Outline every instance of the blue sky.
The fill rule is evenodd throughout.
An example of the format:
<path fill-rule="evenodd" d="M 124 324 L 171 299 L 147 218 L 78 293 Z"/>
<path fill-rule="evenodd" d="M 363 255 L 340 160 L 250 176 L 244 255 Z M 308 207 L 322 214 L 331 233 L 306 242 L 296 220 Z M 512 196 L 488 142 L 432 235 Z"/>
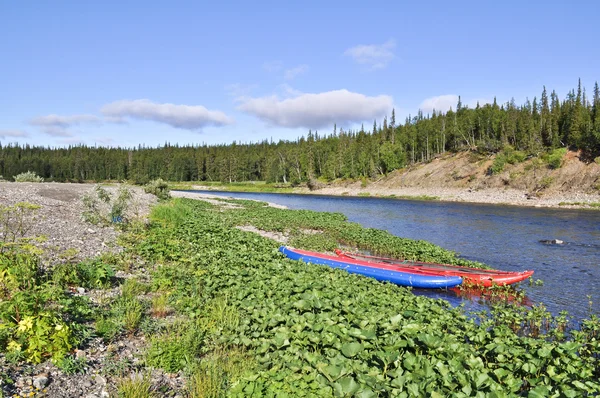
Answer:
<path fill-rule="evenodd" d="M 399 120 L 419 110 L 444 109 L 454 105 L 458 94 L 467 105 L 494 99 L 504 103 L 514 97 L 518 103 L 540 95 L 543 85 L 556 90 L 561 99 L 581 79 L 589 92 L 600 77 L 600 46 L 598 40 L 599 1 L 466 1 L 390 2 L 314 1 L 291 2 L 117 1 L 0 1 L 0 142 L 57 146 L 76 144 L 124 146 L 175 144 L 213 144 L 298 138 L 310 129 L 329 134 L 335 123 L 344 129 L 369 126 L 395 108 Z"/>

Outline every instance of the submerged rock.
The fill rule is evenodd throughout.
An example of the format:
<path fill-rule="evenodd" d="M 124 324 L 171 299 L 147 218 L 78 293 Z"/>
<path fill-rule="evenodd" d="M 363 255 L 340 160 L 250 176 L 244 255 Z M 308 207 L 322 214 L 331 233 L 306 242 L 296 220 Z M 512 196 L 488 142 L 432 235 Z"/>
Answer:
<path fill-rule="evenodd" d="M 540 240 L 539 242 L 544 244 L 557 245 L 562 245 L 566 243 L 562 240 L 558 239 L 553 239 L 551 240 Z"/>

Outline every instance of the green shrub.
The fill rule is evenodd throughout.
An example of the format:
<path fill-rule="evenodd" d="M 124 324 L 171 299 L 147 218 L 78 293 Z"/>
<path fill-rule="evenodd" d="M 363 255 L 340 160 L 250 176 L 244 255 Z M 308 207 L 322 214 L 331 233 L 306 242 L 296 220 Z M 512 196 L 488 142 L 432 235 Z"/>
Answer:
<path fill-rule="evenodd" d="M 502 172 L 505 166 L 506 162 L 506 158 L 504 154 L 500 152 L 496 157 L 493 162 L 488 171 L 489 173 L 494 175 Z"/>
<path fill-rule="evenodd" d="M 147 193 L 152 194 L 162 200 L 166 200 L 170 198 L 170 191 L 168 183 L 159 177 L 158 179 L 150 181 L 144 188 L 144 191 Z"/>
<path fill-rule="evenodd" d="M 558 148 L 549 153 L 544 155 L 543 157 L 544 159 L 547 163 L 549 168 L 553 169 L 557 169 L 561 167 L 563 162 L 564 155 L 568 152 L 566 148 Z"/>
<path fill-rule="evenodd" d="M 11 206 L 0 205 L 0 253 L 4 251 L 6 247 L 10 247 L 18 246 L 28 241 L 24 238 L 33 227 L 38 220 L 37 211 L 41 206 L 25 202 L 20 202 Z"/>
<path fill-rule="evenodd" d="M 44 178 L 40 177 L 36 173 L 31 171 L 28 171 L 24 173 L 21 173 L 13 177 L 16 183 L 17 182 L 27 182 L 40 183 L 44 181 Z"/>
<path fill-rule="evenodd" d="M 112 317 L 101 317 L 96 320 L 95 328 L 96 326 L 96 335 L 102 338 L 105 342 L 109 342 L 113 340 L 121 331 L 121 327 L 117 321 Z"/>
<path fill-rule="evenodd" d="M 113 268 L 110 264 L 105 263 L 98 259 L 91 259 L 76 264 L 68 263 L 61 264 L 56 266 L 53 273 L 53 280 L 58 283 L 64 286 L 79 286 L 92 289 L 95 288 L 108 288 L 113 284 L 115 277 L 115 272 Z"/>
<path fill-rule="evenodd" d="M 125 223 L 127 222 L 126 214 L 133 196 L 129 188 L 122 185 L 118 188 L 117 196 L 114 200 L 111 194 L 100 185 L 96 185 L 91 193 L 85 194 L 82 199 L 84 210 L 82 214 L 83 219 L 87 222 L 94 224 Z"/>
<path fill-rule="evenodd" d="M 56 361 L 62 359 L 78 342 L 73 325 L 65 321 L 65 314 L 75 311 L 75 306 L 80 304 L 75 300 L 69 300 L 63 289 L 47 281 L 36 255 L 14 251 L 8 251 L 0 254 L 0 314 L 0 330 L 1 342 L 0 351 L 6 352 L 7 356 L 15 360 L 23 359 L 35 363 L 41 362 L 49 357 Z"/>

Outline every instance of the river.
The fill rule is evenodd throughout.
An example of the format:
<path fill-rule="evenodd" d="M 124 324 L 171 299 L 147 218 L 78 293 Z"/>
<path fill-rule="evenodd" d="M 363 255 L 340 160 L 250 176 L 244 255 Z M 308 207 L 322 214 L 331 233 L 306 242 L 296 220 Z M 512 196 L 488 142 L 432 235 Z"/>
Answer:
<path fill-rule="evenodd" d="M 261 200 L 283 205 L 289 208 L 343 213 L 352 221 L 368 227 L 386 230 L 399 237 L 430 241 L 442 247 L 459 253 L 463 258 L 482 262 L 498 269 L 511 271 L 522 270 L 535 270 L 534 280 L 540 279 L 544 285 L 531 286 L 527 283 L 521 283 L 532 303 L 542 303 L 555 315 L 566 309 L 576 322 L 591 313 L 600 314 L 600 211 L 586 210 L 538 208 L 450 202 L 405 200 L 363 197 L 346 197 L 288 194 L 248 193 L 201 191 L 234 197 Z M 415 293 L 448 300 L 455 306 L 463 300 L 450 293 L 439 291 L 421 291 Z M 539 241 L 557 239 L 565 241 L 564 245 L 547 245 Z M 481 303 L 472 302 L 466 306 L 477 310 Z"/>

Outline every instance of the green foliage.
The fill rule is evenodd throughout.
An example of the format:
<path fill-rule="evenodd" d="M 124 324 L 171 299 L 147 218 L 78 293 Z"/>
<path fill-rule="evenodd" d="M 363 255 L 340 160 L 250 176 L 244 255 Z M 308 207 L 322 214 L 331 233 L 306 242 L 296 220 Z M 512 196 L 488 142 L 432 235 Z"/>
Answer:
<path fill-rule="evenodd" d="M 517 104 L 513 101 L 502 104 L 496 103 L 470 108 L 462 104 L 445 113 L 437 112 L 427 117 L 420 112 L 414 117 L 392 126 L 376 121 L 372 130 L 355 129 L 320 135 L 311 131 L 294 141 L 263 141 L 250 144 L 170 146 L 127 148 L 112 148 L 79 146 L 67 148 L 53 148 L 7 145 L 0 148 L 0 175 L 11 176 L 32 169 L 43 177 L 59 181 L 85 181 L 127 180 L 144 183 L 161 178 L 167 181 L 197 182 L 218 189 L 245 191 L 285 191 L 291 189 L 288 180 L 295 184 L 318 180 L 355 179 L 365 176 L 370 178 L 385 175 L 406 165 L 430 161 L 442 153 L 468 150 L 481 154 L 493 152 L 510 144 L 515 152 L 506 158 L 508 164 L 521 162 L 522 153 L 532 154 L 555 149 L 560 146 L 576 147 L 593 156 L 600 154 L 600 119 L 598 115 L 599 99 L 594 98 L 594 107 L 583 104 L 583 96 L 570 91 L 562 103 L 555 92 L 548 94 L 544 88 L 541 104 Z M 500 172 L 499 160 L 492 174 Z"/>
<path fill-rule="evenodd" d="M 150 219 L 155 222 L 159 222 L 168 225 L 178 226 L 184 223 L 191 215 L 188 207 L 182 205 L 180 200 L 174 200 L 167 203 L 157 205 L 152 208 L 150 216 Z"/>
<path fill-rule="evenodd" d="M 517 151 L 512 147 L 508 145 L 504 147 L 503 151 L 497 154 L 489 171 L 492 174 L 498 174 L 502 172 L 504 168 L 507 163 L 512 165 L 520 163 L 524 161 L 527 157 L 526 153 L 522 151 Z"/>
<path fill-rule="evenodd" d="M 413 295 L 410 290 L 326 267 L 285 260 L 277 250 L 277 243 L 254 234 L 236 229 L 234 225 L 253 225 L 264 230 L 293 232 L 302 229 L 319 230 L 331 239 L 389 254 L 402 254 L 432 261 L 462 263 L 455 255 L 431 244 L 396 238 L 382 231 L 367 229 L 348 222 L 342 214 L 272 209 L 256 205 L 220 212 L 205 204 L 183 200 L 177 206 L 187 206 L 190 216 L 184 223 L 165 223 L 160 218 L 152 223 L 144 238 L 131 248 L 150 261 L 166 261 L 152 273 L 152 289 L 170 291 L 170 300 L 178 314 L 186 319 L 179 326 L 151 337 L 146 361 L 151 365 L 173 370 L 179 369 L 191 374 L 189 387 L 191 396 L 410 396 L 449 396 L 457 394 L 488 396 L 534 396 L 552 391 L 565 396 L 593 395 L 600 393 L 598 356 L 600 320 L 593 316 L 583 321 L 581 330 L 567 334 L 565 316 L 553 318 L 542 305 L 533 308 L 499 305 L 473 319 L 442 301 Z M 218 363 L 236 352 L 245 352 L 244 357 L 256 359 L 243 374 L 243 366 L 237 366 L 237 376 L 226 371 L 227 366 Z M 188 246 L 159 244 L 163 240 L 185 241 Z M 227 354 L 219 355 L 217 347 L 222 347 Z"/>
<path fill-rule="evenodd" d="M 151 398 L 159 396 L 152 392 L 151 374 L 132 373 L 129 377 L 122 378 L 117 384 L 117 398 Z"/>
<path fill-rule="evenodd" d="M 189 378 L 188 387 L 189 398 L 218 398 L 225 395 L 233 382 L 240 379 L 243 374 L 253 370 L 257 364 L 245 353 L 237 349 L 218 349 L 213 352 L 204 358 Z"/>
<path fill-rule="evenodd" d="M 15 246 L 21 246 L 29 241 L 25 237 L 35 224 L 38 218 L 37 213 L 41 206 L 24 202 L 20 202 L 11 206 L 0 205 L 0 254 L 6 249 Z"/>
<path fill-rule="evenodd" d="M 25 182 L 40 183 L 44 181 L 44 178 L 38 176 L 35 172 L 31 171 L 26 171 L 28 172 L 21 173 L 17 175 L 13 176 L 14 181 L 17 182 Z"/>
<path fill-rule="evenodd" d="M 76 358 L 72 356 L 66 356 L 59 360 L 55 362 L 56 365 L 63 373 L 68 374 L 81 374 L 85 373 L 86 363 L 85 358 Z"/>
<path fill-rule="evenodd" d="M 84 206 L 84 210 L 82 216 L 85 221 L 94 224 L 127 223 L 126 213 L 133 197 L 130 189 L 123 185 L 119 187 L 116 198 L 115 198 L 106 190 L 101 185 L 96 185 L 91 193 L 86 193 L 82 198 L 82 202 Z"/>
<path fill-rule="evenodd" d="M 97 288 L 109 288 L 115 281 L 115 272 L 112 265 L 103 262 L 99 259 L 90 259 L 76 264 L 68 263 L 60 264 L 55 267 L 53 274 L 54 281 L 62 285 L 75 286 L 79 286 L 92 289 Z"/>
<path fill-rule="evenodd" d="M 161 200 L 166 200 L 170 198 L 169 187 L 168 183 L 162 179 L 158 178 L 149 182 L 144 188 L 145 193 L 153 194 Z"/>
<path fill-rule="evenodd" d="M 128 299 L 133 299 L 140 295 L 147 293 L 149 290 L 149 286 L 143 283 L 138 280 L 133 278 L 128 278 L 123 284 L 121 289 L 122 293 L 122 296 Z"/>
<path fill-rule="evenodd" d="M 0 350 L 6 352 L 8 357 L 18 360 L 24 359 L 36 364 L 49 357 L 56 361 L 61 360 L 79 342 L 78 327 L 67 319 L 66 314 L 82 315 L 85 310 L 82 301 L 67 296 L 63 287 L 53 284 L 39 265 L 39 259 L 32 254 L 11 250 L 0 253 Z"/>
<path fill-rule="evenodd" d="M 563 159 L 567 151 L 567 148 L 558 148 L 549 153 L 542 155 L 543 160 L 547 163 L 549 168 L 553 169 L 557 169 L 561 167 L 563 162 Z"/>
<path fill-rule="evenodd" d="M 152 337 L 146 356 L 146 361 L 149 366 L 161 368 L 167 372 L 173 373 L 188 368 L 196 363 L 201 355 L 204 342 L 204 332 L 198 325 L 192 324 L 180 324 L 171 327 L 165 332 Z"/>

